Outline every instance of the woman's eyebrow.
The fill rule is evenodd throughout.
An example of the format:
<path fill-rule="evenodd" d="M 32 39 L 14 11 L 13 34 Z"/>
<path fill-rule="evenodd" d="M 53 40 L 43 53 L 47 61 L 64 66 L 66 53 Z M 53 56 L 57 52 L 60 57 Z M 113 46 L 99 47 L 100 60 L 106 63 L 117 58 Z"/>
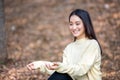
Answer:
<path fill-rule="evenodd" d="M 82 20 L 75 20 L 75 22 L 80 22 Z"/>
<path fill-rule="evenodd" d="M 80 21 L 74 21 L 77 22 L 82 22 Z"/>

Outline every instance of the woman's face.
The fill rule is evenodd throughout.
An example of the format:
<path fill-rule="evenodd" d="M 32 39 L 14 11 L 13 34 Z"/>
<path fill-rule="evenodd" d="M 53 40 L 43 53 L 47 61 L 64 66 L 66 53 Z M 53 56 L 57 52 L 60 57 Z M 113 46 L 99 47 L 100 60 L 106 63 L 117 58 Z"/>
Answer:
<path fill-rule="evenodd" d="M 73 15 L 70 17 L 69 28 L 74 37 L 76 37 L 78 39 L 85 38 L 85 30 L 84 25 L 82 21 L 82 19 L 81 19 L 77 16 L 75 15 Z"/>

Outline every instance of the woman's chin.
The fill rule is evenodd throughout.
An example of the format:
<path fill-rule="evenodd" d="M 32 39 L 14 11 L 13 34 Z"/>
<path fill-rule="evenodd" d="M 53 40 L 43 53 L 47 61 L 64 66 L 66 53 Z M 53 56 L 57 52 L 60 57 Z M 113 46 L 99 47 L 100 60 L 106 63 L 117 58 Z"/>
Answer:
<path fill-rule="evenodd" d="M 75 34 L 74 32 L 73 35 L 75 37 L 77 37 L 81 34 L 77 33 Z"/>
<path fill-rule="evenodd" d="M 74 35 L 74 37 L 78 37 L 80 35 Z"/>

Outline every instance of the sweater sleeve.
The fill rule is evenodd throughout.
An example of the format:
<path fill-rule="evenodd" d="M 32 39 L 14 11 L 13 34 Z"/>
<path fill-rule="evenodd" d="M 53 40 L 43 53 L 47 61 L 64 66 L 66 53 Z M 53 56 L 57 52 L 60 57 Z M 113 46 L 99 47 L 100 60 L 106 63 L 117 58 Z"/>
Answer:
<path fill-rule="evenodd" d="M 44 61 L 35 61 L 34 63 L 33 61 L 35 68 L 35 69 L 39 69 L 41 71 L 39 72 L 50 74 L 54 73 L 54 70 L 50 70 L 44 65 L 47 64 L 52 64 L 52 62 Z"/>
<path fill-rule="evenodd" d="M 89 45 L 83 54 L 84 54 L 84 55 L 80 62 L 78 60 L 78 64 L 69 64 L 59 63 L 59 66 L 56 71 L 62 73 L 67 73 L 72 76 L 82 76 L 86 74 L 91 68 L 94 64 L 95 63 L 96 55 L 97 57 L 100 53 L 100 49 L 98 43 L 96 44 L 97 43 L 93 43 Z M 66 60 L 68 59 L 63 59 Z M 77 58 L 79 58 L 78 56 Z"/>
<path fill-rule="evenodd" d="M 67 49 L 65 47 L 65 50 L 63 52 L 63 62 L 61 63 L 68 64 L 68 62 L 66 54 L 67 53 Z"/>

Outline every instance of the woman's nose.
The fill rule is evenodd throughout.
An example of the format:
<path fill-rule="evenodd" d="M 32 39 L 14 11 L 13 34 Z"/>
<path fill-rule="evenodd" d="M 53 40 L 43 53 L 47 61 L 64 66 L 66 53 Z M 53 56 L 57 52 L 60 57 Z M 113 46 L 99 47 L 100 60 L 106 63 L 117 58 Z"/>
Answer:
<path fill-rule="evenodd" d="M 76 29 L 76 25 L 73 25 L 72 28 L 75 29 Z"/>

